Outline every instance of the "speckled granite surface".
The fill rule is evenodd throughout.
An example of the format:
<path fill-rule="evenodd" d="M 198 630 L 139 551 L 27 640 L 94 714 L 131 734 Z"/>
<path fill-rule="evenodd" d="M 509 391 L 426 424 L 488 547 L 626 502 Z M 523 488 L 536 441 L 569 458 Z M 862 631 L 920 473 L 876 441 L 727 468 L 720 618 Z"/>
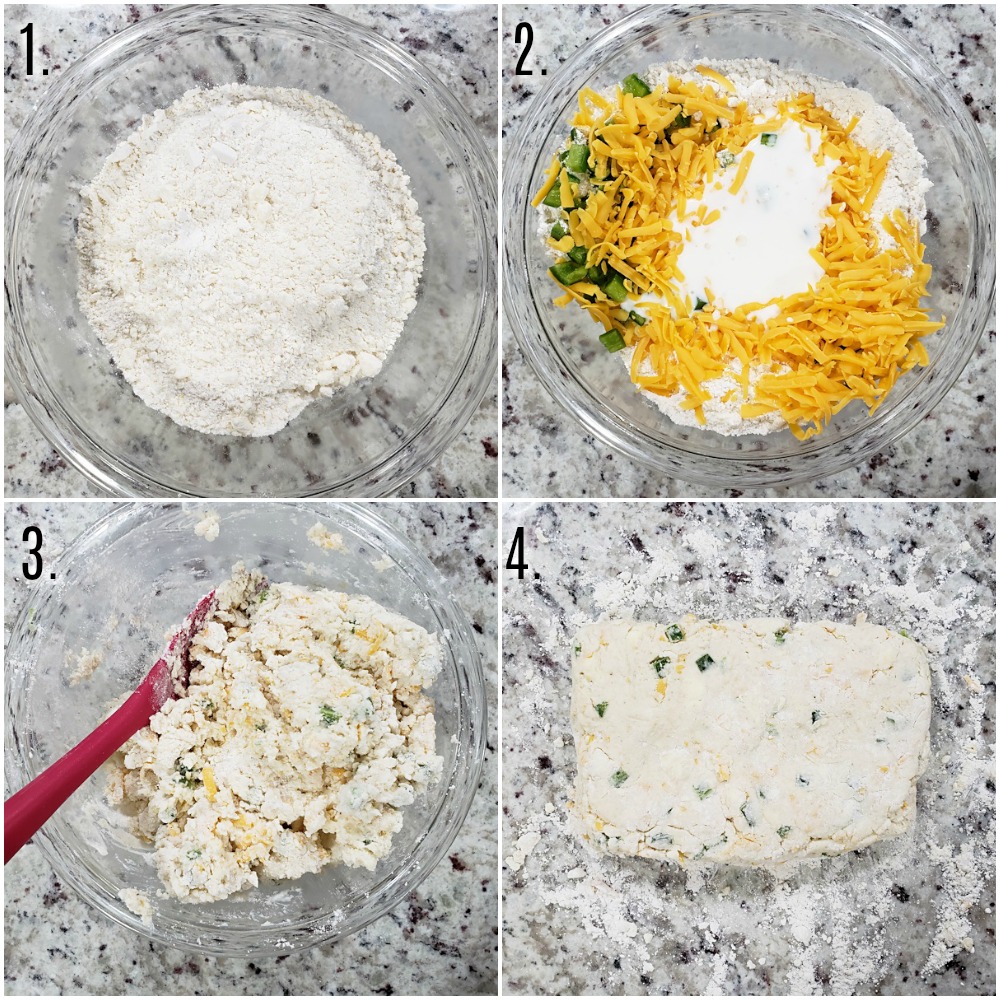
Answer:
<path fill-rule="evenodd" d="M 995 383 L 996 375 L 995 326 L 989 326 L 963 373 L 936 409 L 906 436 L 859 467 L 803 486 L 752 492 L 759 496 L 836 496 L 991 497 L 995 495 Z M 665 477 L 636 465 L 591 436 L 540 386 L 505 323 L 503 346 L 503 464 L 505 497 L 656 497 L 707 495 L 703 488 Z M 991 152 L 995 147 L 995 6 L 967 5 L 857 5 L 880 18 L 925 50 L 962 97 Z M 529 65 L 554 71 L 577 47 L 628 12 L 624 5 L 508 5 L 502 8 L 502 134 L 506 142 L 531 99 L 545 81 L 538 75 L 514 77 L 513 68 L 523 45 L 515 45 L 512 32 L 521 19 L 534 26 Z"/>
<path fill-rule="evenodd" d="M 496 87 L 497 17 L 495 7 L 472 4 L 442 5 L 394 5 L 338 4 L 335 11 L 402 45 L 441 79 L 458 97 L 491 149 L 495 147 L 497 122 Z M 67 7 L 13 4 L 4 7 L 5 72 L 4 81 L 5 148 L 58 73 L 111 34 L 162 9 L 160 5 L 86 5 Z M 492 386 L 467 426 L 434 464 L 397 492 L 402 497 L 495 497 L 497 493 L 498 404 L 496 390 Z M 106 495 L 60 458 L 35 427 L 5 383 L 5 495 L 19 497 L 97 497 Z M 26 79 L 20 31 L 28 21 L 33 21 L 37 52 L 34 75 Z M 52 67 L 49 76 L 41 76 L 42 65 Z"/>
<path fill-rule="evenodd" d="M 493 505 L 387 503 L 378 509 L 419 545 L 447 579 L 455 581 L 454 593 L 475 629 L 484 660 L 489 704 L 488 750 L 480 786 L 469 816 L 443 861 L 404 902 L 354 937 L 285 958 L 250 961 L 210 958 L 161 946 L 110 922 L 59 882 L 35 845 L 28 844 L 5 868 L 5 992 L 10 995 L 249 995 L 491 994 L 496 992 L 497 946 L 496 751 L 496 590 L 495 573 L 496 512 Z M 44 550 L 51 559 L 84 528 L 112 508 L 108 503 L 46 504 L 9 504 L 5 504 L 5 637 L 30 588 L 21 577 L 23 527 L 35 523 L 43 529 Z"/>
<path fill-rule="evenodd" d="M 741 504 L 505 503 L 502 553 L 517 526 L 524 526 L 525 580 L 504 573 L 502 879 L 505 992 L 520 995 L 990 995 L 995 992 L 995 508 L 991 504 Z M 566 814 L 577 763 L 569 719 L 572 639 L 580 625 L 603 616 L 669 622 L 687 611 L 709 619 L 771 616 L 851 622 L 862 611 L 874 622 L 906 631 L 928 649 L 932 670 L 931 762 L 918 786 L 916 821 L 906 835 L 803 869 L 781 882 L 762 872 L 597 856 L 577 839 Z"/>

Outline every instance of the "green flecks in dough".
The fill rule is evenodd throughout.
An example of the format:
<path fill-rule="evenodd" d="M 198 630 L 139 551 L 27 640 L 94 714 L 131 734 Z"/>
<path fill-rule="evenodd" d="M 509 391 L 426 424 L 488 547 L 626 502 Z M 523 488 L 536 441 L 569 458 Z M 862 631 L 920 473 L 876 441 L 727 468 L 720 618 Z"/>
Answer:
<path fill-rule="evenodd" d="M 191 790 L 201 784 L 200 769 L 196 767 L 189 767 L 184 764 L 178 759 L 175 766 L 178 773 L 178 782 Z"/>
<path fill-rule="evenodd" d="M 655 671 L 658 677 L 662 677 L 664 669 L 671 663 L 671 658 L 668 656 L 659 656 L 651 660 L 650 664 Z"/>
<path fill-rule="evenodd" d="M 659 833 L 653 835 L 649 840 L 649 844 L 673 844 L 673 839 L 671 835 L 663 833 Z"/>
<path fill-rule="evenodd" d="M 342 717 L 340 712 L 328 705 L 324 704 L 320 706 L 320 713 L 322 724 L 328 726 L 340 721 Z"/>
<path fill-rule="evenodd" d="M 715 661 L 707 652 L 697 659 L 696 663 L 699 671 L 703 672 L 707 670 L 709 666 L 713 665 Z"/>
<path fill-rule="evenodd" d="M 706 786 L 694 786 L 694 790 L 700 799 L 703 800 L 712 794 L 713 788 Z"/>
<path fill-rule="evenodd" d="M 747 808 L 749 804 L 749 799 L 745 801 L 740 810 L 746 821 L 749 826 L 751 827 L 755 826 L 755 822 L 753 818 L 747 814 Z"/>
<path fill-rule="evenodd" d="M 574 655 L 578 656 L 581 654 L 582 648 L 581 644 L 576 644 L 573 648 Z"/>
<path fill-rule="evenodd" d="M 678 642 L 684 640 L 684 633 L 678 624 L 671 624 L 665 631 L 665 637 L 672 642 Z"/>
<path fill-rule="evenodd" d="M 786 635 L 790 632 L 789 627 L 784 627 L 774 632 L 775 641 L 779 644 L 784 644 Z"/>
<path fill-rule="evenodd" d="M 605 701 L 594 705 L 594 708 L 599 717 L 603 718 L 608 707 L 608 702 Z"/>
<path fill-rule="evenodd" d="M 194 860 L 201 856 L 202 852 L 200 848 L 194 848 L 187 851 L 186 856 L 188 860 Z"/>
<path fill-rule="evenodd" d="M 629 776 L 624 770 L 620 769 L 613 774 L 611 776 L 610 780 L 612 785 L 616 788 L 620 788 L 627 780 Z"/>
<path fill-rule="evenodd" d="M 777 828 L 777 833 L 782 840 L 786 838 L 791 831 L 791 827 L 787 825 Z"/>

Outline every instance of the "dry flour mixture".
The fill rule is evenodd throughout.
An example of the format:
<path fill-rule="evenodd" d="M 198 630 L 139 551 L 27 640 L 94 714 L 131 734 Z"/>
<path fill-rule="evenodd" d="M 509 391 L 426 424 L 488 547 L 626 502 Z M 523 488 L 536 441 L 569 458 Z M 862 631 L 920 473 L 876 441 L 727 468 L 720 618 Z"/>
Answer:
<path fill-rule="evenodd" d="M 278 432 L 312 400 L 379 371 L 415 304 L 424 251 L 423 227 L 406 177 L 392 153 L 331 103 L 300 90 L 228 85 L 188 92 L 169 107 L 144 117 L 138 129 L 113 151 L 92 183 L 82 191 L 84 206 L 79 222 L 79 296 L 86 317 L 139 397 L 180 424 L 210 434 L 261 436 Z"/>

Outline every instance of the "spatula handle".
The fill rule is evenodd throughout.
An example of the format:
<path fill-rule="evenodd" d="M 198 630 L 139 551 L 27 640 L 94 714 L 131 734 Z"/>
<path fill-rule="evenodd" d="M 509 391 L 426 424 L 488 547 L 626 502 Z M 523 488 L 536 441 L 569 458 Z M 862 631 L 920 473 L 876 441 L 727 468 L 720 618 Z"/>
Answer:
<path fill-rule="evenodd" d="M 146 725 L 162 704 L 162 695 L 156 705 L 158 668 L 165 670 L 167 665 L 161 660 L 128 699 L 107 719 L 77 745 L 7 800 L 4 807 L 4 865 L 8 862 L 68 798 L 85 781 L 132 736 Z"/>

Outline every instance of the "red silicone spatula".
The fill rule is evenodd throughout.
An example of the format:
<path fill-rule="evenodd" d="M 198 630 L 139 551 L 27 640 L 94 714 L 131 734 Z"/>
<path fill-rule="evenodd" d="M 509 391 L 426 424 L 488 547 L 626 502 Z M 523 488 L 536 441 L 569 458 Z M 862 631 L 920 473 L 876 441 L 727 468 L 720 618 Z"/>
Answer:
<path fill-rule="evenodd" d="M 6 801 L 4 809 L 4 865 L 8 862 L 80 785 L 132 736 L 147 725 L 168 699 L 179 696 L 186 691 L 191 667 L 189 656 L 191 642 L 217 606 L 214 590 L 199 602 L 170 641 L 164 654 L 155 664 L 132 695 L 92 733 L 36 778 Z"/>

